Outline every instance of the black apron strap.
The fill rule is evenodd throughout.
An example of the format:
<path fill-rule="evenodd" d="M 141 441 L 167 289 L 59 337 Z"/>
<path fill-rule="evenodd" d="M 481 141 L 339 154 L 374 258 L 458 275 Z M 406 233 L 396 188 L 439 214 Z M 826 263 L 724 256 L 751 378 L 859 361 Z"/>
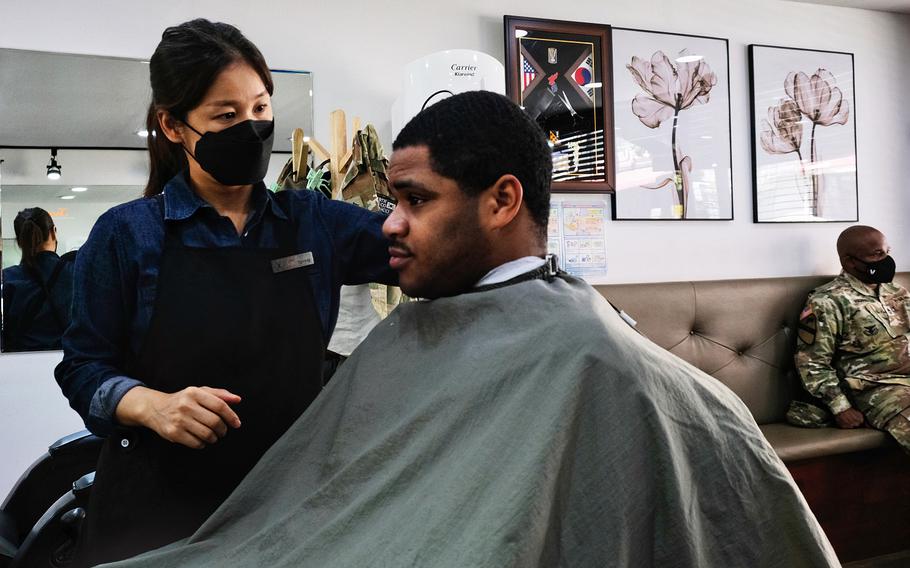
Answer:
<path fill-rule="evenodd" d="M 66 261 L 59 259 L 46 283 L 39 271 L 31 266 L 23 265 L 25 269 L 41 286 L 41 291 L 30 303 L 21 317 L 18 333 L 22 338 L 31 330 L 36 318 L 45 302 L 49 305 L 52 316 L 60 329 L 62 335 L 66 327 L 65 321 L 58 310 L 52 294 Z"/>
<path fill-rule="evenodd" d="M 66 330 L 68 318 L 63 317 L 59 308 L 54 300 L 53 291 L 58 281 L 67 260 L 60 258 L 57 263 L 51 275 L 48 280 L 44 290 L 51 308 L 52 314 L 61 329 L 61 334 Z"/>

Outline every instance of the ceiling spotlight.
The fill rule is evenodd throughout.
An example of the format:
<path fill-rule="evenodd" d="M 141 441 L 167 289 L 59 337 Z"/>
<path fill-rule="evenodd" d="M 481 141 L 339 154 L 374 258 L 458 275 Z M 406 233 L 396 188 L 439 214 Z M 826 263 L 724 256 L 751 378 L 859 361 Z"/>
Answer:
<path fill-rule="evenodd" d="M 56 159 L 57 153 L 57 149 L 53 148 L 51 151 L 51 158 L 49 163 L 46 168 L 46 174 L 48 179 L 53 180 L 59 180 L 61 177 L 62 167 L 57 163 Z"/>
<path fill-rule="evenodd" d="M 148 130 L 144 129 L 139 130 L 134 133 L 140 137 L 145 138 L 146 138 L 150 135 L 149 134 Z"/>
<path fill-rule="evenodd" d="M 76 196 L 72 195 L 64 195 L 59 198 L 63 200 L 68 200 L 75 199 Z"/>
<path fill-rule="evenodd" d="M 84 192 L 88 190 L 88 188 L 86 187 L 72 187 L 71 190 L 73 192 Z"/>

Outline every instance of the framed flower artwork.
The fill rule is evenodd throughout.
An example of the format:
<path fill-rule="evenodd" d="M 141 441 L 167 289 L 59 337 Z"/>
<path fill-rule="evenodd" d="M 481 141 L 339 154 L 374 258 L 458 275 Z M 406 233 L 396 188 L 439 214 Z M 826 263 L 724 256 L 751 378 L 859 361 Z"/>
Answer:
<path fill-rule="evenodd" d="M 733 220 L 733 199 L 728 44 L 727 39 L 613 27 L 613 55 L 616 188 L 613 204 L 613 220 Z"/>
<path fill-rule="evenodd" d="M 539 124 L 546 134 L 553 151 L 553 175 L 552 192 L 608 193 L 613 191 L 615 180 L 613 157 L 612 90 L 610 74 L 610 27 L 605 25 L 505 16 L 506 91 L 508 96 Z"/>
<path fill-rule="evenodd" d="M 853 222 L 858 220 L 858 192 L 856 159 L 855 100 L 853 54 L 847 53 L 757 45 L 749 45 L 751 89 L 754 222 Z"/>

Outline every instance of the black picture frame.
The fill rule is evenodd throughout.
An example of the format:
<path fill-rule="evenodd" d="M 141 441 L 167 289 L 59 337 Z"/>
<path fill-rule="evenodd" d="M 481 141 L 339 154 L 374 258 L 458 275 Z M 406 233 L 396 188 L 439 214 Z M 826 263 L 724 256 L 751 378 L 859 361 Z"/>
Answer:
<path fill-rule="evenodd" d="M 616 189 L 612 202 L 612 219 L 625 221 L 734 221 L 734 191 L 729 43 L 728 38 L 631 28 L 613 27 L 613 59 Z M 666 83 L 671 84 L 677 76 L 693 78 L 685 85 L 679 84 L 672 102 L 665 93 L 654 92 L 648 81 L 637 78 L 636 73 L 660 73 L 658 66 L 673 73 Z"/>
<path fill-rule="evenodd" d="M 611 29 L 609 25 L 531 18 L 506 15 L 504 19 L 507 96 L 534 118 L 548 136 L 554 153 L 554 173 L 551 191 L 561 193 L 613 193 L 615 186 L 613 135 L 611 57 Z"/>
<path fill-rule="evenodd" d="M 855 74 L 854 53 L 758 44 L 749 44 L 748 51 L 750 86 L 750 117 L 752 141 L 753 221 L 757 223 L 846 223 L 859 221 L 858 169 L 856 159 Z"/>

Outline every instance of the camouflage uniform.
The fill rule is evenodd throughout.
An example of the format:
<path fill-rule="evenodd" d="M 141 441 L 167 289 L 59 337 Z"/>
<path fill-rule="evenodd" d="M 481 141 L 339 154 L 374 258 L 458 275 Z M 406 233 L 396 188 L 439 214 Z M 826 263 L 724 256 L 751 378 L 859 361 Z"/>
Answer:
<path fill-rule="evenodd" d="M 835 279 L 811 292 L 800 318 L 796 357 L 796 365 L 807 391 L 825 403 L 833 413 L 837 414 L 854 406 L 861 411 L 872 426 L 890 432 L 906 450 L 910 451 L 910 330 L 910 292 L 895 284 L 880 284 L 877 292 L 850 274 L 843 273 Z"/>
<path fill-rule="evenodd" d="M 388 160 L 385 156 L 376 129 L 369 123 L 364 129 L 356 133 L 352 146 L 352 156 L 349 168 L 343 178 L 341 185 L 341 198 L 345 201 L 373 211 L 391 214 L 395 206 L 395 201 L 390 195 L 387 176 Z M 401 293 L 400 288 L 371 282 L 370 287 L 372 305 L 381 318 L 387 317 L 391 311 L 401 303 L 408 301 L 408 297 Z"/>

